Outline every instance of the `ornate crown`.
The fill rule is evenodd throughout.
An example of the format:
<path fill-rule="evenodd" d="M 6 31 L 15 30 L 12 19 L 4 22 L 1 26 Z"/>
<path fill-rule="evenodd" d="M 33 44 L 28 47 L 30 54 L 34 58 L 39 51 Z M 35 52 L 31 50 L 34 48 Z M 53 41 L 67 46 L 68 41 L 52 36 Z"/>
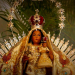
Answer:
<path fill-rule="evenodd" d="M 45 22 L 44 18 L 42 16 L 38 15 L 39 10 L 38 9 L 34 10 L 36 11 L 36 14 L 35 15 L 30 17 L 29 20 L 30 26 L 31 24 L 31 29 L 36 28 L 42 28 Z"/>

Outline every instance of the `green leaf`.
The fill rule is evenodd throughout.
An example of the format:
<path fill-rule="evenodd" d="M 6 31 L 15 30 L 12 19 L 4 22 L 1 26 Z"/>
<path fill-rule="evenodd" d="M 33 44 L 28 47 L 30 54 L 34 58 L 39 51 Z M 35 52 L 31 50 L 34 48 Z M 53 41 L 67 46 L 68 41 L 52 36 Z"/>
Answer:
<path fill-rule="evenodd" d="M 10 21 L 5 18 L 1 16 L 0 15 L 0 19 L 1 17 L 4 21 L 8 22 Z"/>

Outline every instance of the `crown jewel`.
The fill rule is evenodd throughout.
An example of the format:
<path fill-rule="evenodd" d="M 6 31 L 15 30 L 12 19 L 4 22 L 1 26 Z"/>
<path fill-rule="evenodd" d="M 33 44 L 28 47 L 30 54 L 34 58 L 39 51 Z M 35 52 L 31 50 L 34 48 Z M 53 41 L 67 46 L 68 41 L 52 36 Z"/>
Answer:
<path fill-rule="evenodd" d="M 42 28 L 45 22 L 44 18 L 38 14 L 39 10 L 38 9 L 34 10 L 36 11 L 36 14 L 35 15 L 30 17 L 29 20 L 30 26 L 31 24 L 31 29 L 36 28 Z"/>

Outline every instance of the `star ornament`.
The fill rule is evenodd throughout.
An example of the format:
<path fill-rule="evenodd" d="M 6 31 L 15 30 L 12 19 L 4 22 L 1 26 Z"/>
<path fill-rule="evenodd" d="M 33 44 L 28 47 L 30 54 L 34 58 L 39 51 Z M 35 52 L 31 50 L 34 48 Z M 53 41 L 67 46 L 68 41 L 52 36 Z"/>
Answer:
<path fill-rule="evenodd" d="M 64 14 L 65 10 L 64 12 L 64 9 L 60 8 L 62 9 L 58 9 L 60 10 L 58 11 L 60 14 Z"/>
<path fill-rule="evenodd" d="M 52 3 L 57 1 L 55 0 L 50 0 Z"/>
<path fill-rule="evenodd" d="M 61 3 L 60 2 L 56 2 L 56 5 L 54 5 L 58 8 L 62 7 L 61 6 Z"/>
<path fill-rule="evenodd" d="M 65 25 L 64 23 L 60 23 L 59 25 L 60 29 L 63 29 Z"/>
<path fill-rule="evenodd" d="M 11 28 L 14 26 L 12 22 L 9 22 L 8 26 Z"/>
<path fill-rule="evenodd" d="M 59 18 L 59 20 L 64 21 L 65 19 L 64 15 L 61 15 Z"/>
<path fill-rule="evenodd" d="M 10 14 L 8 17 L 8 20 L 12 20 L 13 18 L 12 14 L 11 16 Z"/>
<path fill-rule="evenodd" d="M 11 9 L 10 7 L 10 12 L 13 13 L 14 13 L 15 8 L 14 10 L 13 6 Z"/>
<path fill-rule="evenodd" d="M 13 5 L 15 7 L 17 7 L 19 4 L 19 2 L 15 1 Z"/>

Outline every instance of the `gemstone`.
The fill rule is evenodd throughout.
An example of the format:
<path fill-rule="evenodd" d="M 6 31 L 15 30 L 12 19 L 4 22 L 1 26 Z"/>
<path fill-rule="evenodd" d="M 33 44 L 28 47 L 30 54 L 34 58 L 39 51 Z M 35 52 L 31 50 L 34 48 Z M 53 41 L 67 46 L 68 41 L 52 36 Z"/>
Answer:
<path fill-rule="evenodd" d="M 65 75 L 67 75 L 67 72 L 65 72 Z"/>
<path fill-rule="evenodd" d="M 61 66 L 64 67 L 64 65 Z"/>
<path fill-rule="evenodd" d="M 6 72 L 6 69 L 4 69 L 4 72 Z"/>
<path fill-rule="evenodd" d="M 8 64 L 8 62 L 5 63 Z"/>

